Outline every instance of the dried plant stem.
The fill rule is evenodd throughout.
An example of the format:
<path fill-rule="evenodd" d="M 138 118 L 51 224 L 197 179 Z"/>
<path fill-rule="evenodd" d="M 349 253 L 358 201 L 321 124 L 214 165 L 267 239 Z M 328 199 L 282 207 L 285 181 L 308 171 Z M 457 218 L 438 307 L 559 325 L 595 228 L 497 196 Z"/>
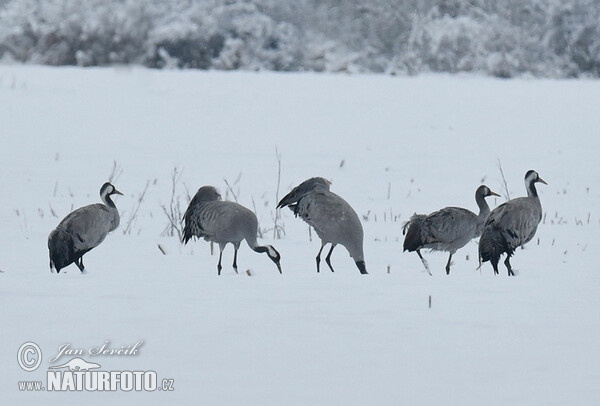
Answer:
<path fill-rule="evenodd" d="M 176 198 L 176 193 L 177 185 L 181 177 L 182 171 L 175 167 L 174 166 L 171 178 L 172 184 L 170 203 L 168 208 L 164 205 L 160 206 L 170 222 L 169 223 L 160 235 L 173 236 L 176 231 L 180 241 L 182 238 L 182 216 L 179 197 Z"/>
<path fill-rule="evenodd" d="M 123 234 L 130 234 L 132 225 L 136 217 L 140 207 L 144 199 L 146 193 L 148 189 L 150 183 L 149 179 L 146 183 L 145 187 L 138 197 L 137 204 L 131 214 L 129 218 L 126 226 L 123 231 Z"/>
<path fill-rule="evenodd" d="M 236 194 L 233 189 L 225 177 L 224 180 L 224 181 L 229 191 L 232 195 L 236 203 L 238 202 L 238 199 Z"/>
<path fill-rule="evenodd" d="M 500 171 L 502 179 L 504 191 L 504 196 L 506 200 L 510 200 L 510 196 L 507 183 L 503 170 L 500 159 L 498 159 L 498 167 Z"/>

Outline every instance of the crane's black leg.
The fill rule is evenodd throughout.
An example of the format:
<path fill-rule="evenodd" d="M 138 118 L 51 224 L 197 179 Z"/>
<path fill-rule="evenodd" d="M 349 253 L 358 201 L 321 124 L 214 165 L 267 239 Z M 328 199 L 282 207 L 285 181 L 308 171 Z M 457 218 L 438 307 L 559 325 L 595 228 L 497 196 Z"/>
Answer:
<path fill-rule="evenodd" d="M 222 267 L 221 262 L 222 258 L 222 254 L 223 250 L 221 248 L 220 250 L 219 259 L 217 267 L 218 271 L 218 275 L 222 274 L 221 273 Z"/>
<path fill-rule="evenodd" d="M 82 261 L 82 257 L 81 257 L 76 260 L 75 259 L 75 263 L 82 273 L 86 270 L 85 269 Z"/>
<path fill-rule="evenodd" d="M 327 256 L 326 257 L 326 262 L 332 272 L 334 272 L 334 269 L 333 269 L 330 261 L 331 255 L 334 249 L 337 244 L 333 244 L 332 242 L 331 248 Z"/>
<path fill-rule="evenodd" d="M 493 258 L 495 257 L 491 258 L 490 259 L 490 263 L 491 261 L 494 270 L 494 274 L 497 275 L 499 274 L 498 269 L 498 264 L 499 258 Z"/>
<path fill-rule="evenodd" d="M 450 253 L 448 261 L 446 265 L 446 272 L 448 276 L 450 273 L 450 266 L 452 257 L 452 253 Z"/>
<path fill-rule="evenodd" d="M 426 269 L 430 276 L 431 275 L 432 275 L 429 269 L 429 267 L 427 262 L 423 257 L 421 254 L 420 249 L 417 249 L 416 251 L 418 255 Z"/>
<path fill-rule="evenodd" d="M 318 274 L 320 271 L 320 260 L 321 262 L 320 256 L 323 249 L 326 244 L 324 243 L 322 243 L 321 247 L 318 253 L 316 258 L 317 272 Z"/>
<path fill-rule="evenodd" d="M 507 268 L 509 277 L 510 276 L 514 276 L 514 273 L 510 264 L 510 255 L 507 255 L 507 256 L 504 262 L 504 263 Z"/>
<path fill-rule="evenodd" d="M 238 274 L 237 263 L 237 255 L 240 244 L 234 244 L 234 253 L 233 268 L 236 274 Z"/>

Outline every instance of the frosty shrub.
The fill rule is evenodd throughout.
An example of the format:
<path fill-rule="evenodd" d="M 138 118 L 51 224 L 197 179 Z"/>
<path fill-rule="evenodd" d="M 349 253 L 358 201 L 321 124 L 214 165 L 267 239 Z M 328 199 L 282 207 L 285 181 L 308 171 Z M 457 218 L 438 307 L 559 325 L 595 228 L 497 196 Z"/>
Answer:
<path fill-rule="evenodd" d="M 114 64 L 139 64 L 158 69 L 180 68 L 233 70 L 237 69 L 286 71 L 375 72 L 414 74 L 421 72 L 478 72 L 504 78 L 527 74 L 543 77 L 598 77 L 600 73 L 600 7 L 596 1 L 582 0 L 272 0 L 54 0 L 2 0 L 0 4 L 0 60 L 56 65 L 100 66 Z"/>

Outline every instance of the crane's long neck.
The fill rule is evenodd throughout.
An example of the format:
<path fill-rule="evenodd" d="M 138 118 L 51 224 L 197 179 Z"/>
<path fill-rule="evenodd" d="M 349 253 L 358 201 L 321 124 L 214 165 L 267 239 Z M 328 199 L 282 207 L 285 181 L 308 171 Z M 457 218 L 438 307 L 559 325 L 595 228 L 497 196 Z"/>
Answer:
<path fill-rule="evenodd" d="M 256 236 L 252 237 L 246 239 L 246 240 L 251 249 L 252 249 L 256 252 L 261 253 L 266 253 L 267 255 L 276 265 L 280 274 L 282 273 L 280 261 L 280 255 L 274 247 L 270 245 L 261 246 L 257 244 L 256 240 Z"/>
<path fill-rule="evenodd" d="M 116 206 L 112 200 L 109 194 L 106 194 L 101 196 L 102 200 L 106 206 L 107 205 L 110 208 L 116 209 Z"/>
<path fill-rule="evenodd" d="M 110 194 L 106 193 L 106 194 L 101 195 L 102 200 L 107 207 L 112 216 L 111 223 L 110 231 L 112 231 L 118 227 L 120 223 L 120 216 L 115 204 L 110 197 Z"/>
<path fill-rule="evenodd" d="M 246 237 L 246 241 L 249 247 L 256 252 L 261 253 L 266 253 L 275 255 L 270 251 L 270 246 L 268 245 L 262 246 L 258 244 L 257 240 L 255 235 L 250 236 Z"/>
<path fill-rule="evenodd" d="M 481 194 L 476 194 L 476 202 L 479 208 L 479 212 L 478 217 L 481 219 L 486 219 L 490 212 L 490 209 L 488 204 L 485 199 L 485 198 L 486 197 Z"/>
<path fill-rule="evenodd" d="M 538 195 L 537 190 L 535 186 L 535 183 L 532 179 L 528 184 L 526 181 L 526 185 L 527 193 L 528 197 L 536 197 L 537 199 Z"/>

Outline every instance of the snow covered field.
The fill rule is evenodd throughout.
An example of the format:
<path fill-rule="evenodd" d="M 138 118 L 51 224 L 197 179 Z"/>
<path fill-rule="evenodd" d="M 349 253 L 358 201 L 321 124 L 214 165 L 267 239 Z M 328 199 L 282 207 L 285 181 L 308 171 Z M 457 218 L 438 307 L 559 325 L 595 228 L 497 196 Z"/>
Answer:
<path fill-rule="evenodd" d="M 88 69 L 0 66 L 0 215 L 1 391 L 4 404 L 105 403 L 115 401 L 133 404 L 288 405 L 408 404 L 413 405 L 542 405 L 593 404 L 600 399 L 600 272 L 600 172 L 597 165 L 600 148 L 600 81 L 499 80 L 470 76 L 395 77 L 294 74 L 155 71 L 139 69 Z M 416 253 L 402 253 L 401 225 L 414 211 L 427 213 L 449 205 L 476 209 L 473 192 L 482 181 L 494 191 L 505 194 L 497 160 L 501 161 L 511 198 L 524 195 L 523 175 L 533 168 L 550 184 L 538 186 L 545 215 L 536 239 L 513 257 L 517 277 L 494 276 L 489 262 L 477 271 L 477 245 L 473 241 L 455 255 L 451 276 L 444 275 L 445 253 L 426 254 L 434 276 L 426 275 Z M 283 276 L 270 260 L 242 245 L 238 258 L 241 274 L 232 273 L 232 247 L 225 250 L 223 276 L 216 277 L 217 255 L 210 256 L 209 244 L 200 240 L 181 247 L 176 237 L 161 235 L 169 221 L 161 206 L 170 207 L 173 168 L 181 173 L 175 194 L 184 211 L 188 193 L 210 183 L 230 198 L 225 178 L 241 203 L 252 208 L 254 199 L 265 243 L 273 244 L 282 255 Z M 331 258 L 337 273 L 315 273 L 314 258 L 320 246 L 315 234 L 310 242 L 308 227 L 288 210 L 280 212 L 284 238 L 273 239 L 278 174 L 277 149 L 281 157 L 280 197 L 309 176 L 323 176 L 333 181 L 332 189 L 351 203 L 363 220 L 368 276 L 361 276 L 345 250 L 339 246 Z M 63 343 L 79 350 L 102 346 L 108 339 L 115 350 L 145 340 L 137 356 L 81 356 L 107 370 L 156 371 L 159 379 L 173 378 L 175 391 L 90 393 L 78 392 L 18 391 L 18 381 L 46 381 L 47 367 L 68 361 L 68 355 L 49 363 Z M 72 265 L 58 275 L 49 273 L 46 243 L 48 234 L 71 209 L 99 201 L 98 190 L 118 163 L 114 185 L 126 195 L 115 198 L 122 225 L 99 247 L 86 255 L 86 276 Z M 43 351 L 40 369 L 26 373 L 16 361 L 20 345 L 31 340 Z M 505 199 L 488 199 L 493 207 Z"/>

